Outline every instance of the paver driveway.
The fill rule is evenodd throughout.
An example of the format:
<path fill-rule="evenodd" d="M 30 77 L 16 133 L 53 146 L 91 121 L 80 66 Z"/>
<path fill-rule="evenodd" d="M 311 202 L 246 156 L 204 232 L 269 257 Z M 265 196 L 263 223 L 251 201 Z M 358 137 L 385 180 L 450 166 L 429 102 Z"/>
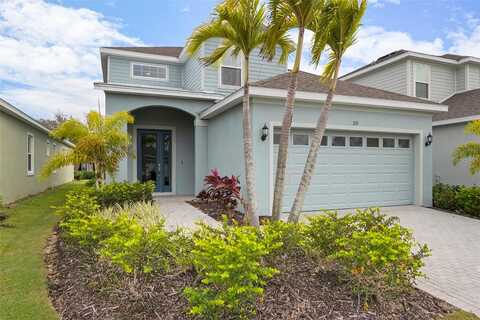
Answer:
<path fill-rule="evenodd" d="M 382 212 L 400 217 L 401 224 L 412 229 L 417 240 L 428 244 L 432 251 L 432 256 L 426 259 L 425 272 L 429 278 L 419 281 L 418 287 L 460 308 L 480 315 L 480 220 L 473 219 L 432 209 L 415 206 L 383 207 Z"/>

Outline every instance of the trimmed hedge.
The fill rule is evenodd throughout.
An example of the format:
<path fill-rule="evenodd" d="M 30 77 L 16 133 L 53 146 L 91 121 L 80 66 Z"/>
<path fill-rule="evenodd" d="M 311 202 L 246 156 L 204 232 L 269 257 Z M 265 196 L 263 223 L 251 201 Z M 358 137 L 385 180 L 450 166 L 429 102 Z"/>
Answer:
<path fill-rule="evenodd" d="M 434 207 L 459 213 L 475 217 L 480 218 L 480 186 L 461 186 L 442 184 L 435 184 L 433 188 L 433 203 Z"/>
<path fill-rule="evenodd" d="M 102 208 L 110 207 L 117 204 L 121 205 L 134 203 L 137 202 L 152 202 L 152 194 L 155 188 L 154 183 L 149 181 L 145 183 L 130 183 L 126 182 L 116 183 L 112 183 L 101 186 L 98 190 L 95 190 L 94 194 L 98 202 Z"/>

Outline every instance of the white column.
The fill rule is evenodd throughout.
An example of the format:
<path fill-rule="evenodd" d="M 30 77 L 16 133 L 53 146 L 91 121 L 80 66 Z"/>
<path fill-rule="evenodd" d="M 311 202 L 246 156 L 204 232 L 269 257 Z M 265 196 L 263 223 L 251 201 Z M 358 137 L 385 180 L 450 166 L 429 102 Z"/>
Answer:
<path fill-rule="evenodd" d="M 194 146 L 195 180 L 195 195 L 203 189 L 203 181 L 204 177 L 208 174 L 208 122 L 200 119 L 195 119 L 194 124 Z"/>

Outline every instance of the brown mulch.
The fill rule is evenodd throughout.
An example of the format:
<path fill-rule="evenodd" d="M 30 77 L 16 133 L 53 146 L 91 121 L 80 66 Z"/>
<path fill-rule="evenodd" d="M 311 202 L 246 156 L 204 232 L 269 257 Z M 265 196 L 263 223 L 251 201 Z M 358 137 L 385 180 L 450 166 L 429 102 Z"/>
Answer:
<path fill-rule="evenodd" d="M 186 202 L 197 208 L 209 216 L 218 221 L 223 222 L 224 216 L 228 217 L 227 218 L 227 223 L 230 224 L 237 223 L 235 224 L 243 225 L 243 221 L 244 215 L 239 211 L 231 208 L 227 208 L 221 203 L 217 201 L 207 201 L 196 198 L 192 200 Z"/>
<path fill-rule="evenodd" d="M 49 239 L 45 259 L 48 269 L 48 278 L 50 295 L 52 302 L 59 314 L 61 319 L 68 320 L 78 319 L 82 320 L 139 319 L 190 319 L 186 313 L 188 305 L 182 294 L 183 288 L 195 284 L 195 274 L 191 272 L 174 272 L 149 278 L 137 278 L 124 276 L 114 268 L 96 260 L 93 254 L 67 245 L 56 233 Z M 389 303 L 377 304 L 372 302 L 367 311 L 358 305 L 356 297 L 352 296 L 350 288 L 347 283 L 339 281 L 334 273 L 319 269 L 318 265 L 300 255 L 280 259 L 276 265 L 282 272 L 272 279 L 266 288 L 264 298 L 256 303 L 256 320 L 291 319 L 391 319 L 420 320 L 435 319 L 439 316 L 456 310 L 453 306 L 417 289 Z"/>

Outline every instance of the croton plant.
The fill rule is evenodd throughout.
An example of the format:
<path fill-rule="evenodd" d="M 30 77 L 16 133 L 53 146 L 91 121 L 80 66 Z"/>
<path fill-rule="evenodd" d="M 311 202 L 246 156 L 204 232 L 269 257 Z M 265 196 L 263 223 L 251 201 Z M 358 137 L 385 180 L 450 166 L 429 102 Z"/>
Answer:
<path fill-rule="evenodd" d="M 205 189 L 198 194 L 198 198 L 204 200 L 213 201 L 217 201 L 221 203 L 226 207 L 235 208 L 241 199 L 240 189 L 241 190 L 239 179 L 237 176 L 220 176 L 218 169 L 212 169 L 210 174 L 204 178 Z"/>

